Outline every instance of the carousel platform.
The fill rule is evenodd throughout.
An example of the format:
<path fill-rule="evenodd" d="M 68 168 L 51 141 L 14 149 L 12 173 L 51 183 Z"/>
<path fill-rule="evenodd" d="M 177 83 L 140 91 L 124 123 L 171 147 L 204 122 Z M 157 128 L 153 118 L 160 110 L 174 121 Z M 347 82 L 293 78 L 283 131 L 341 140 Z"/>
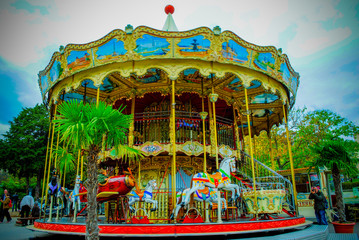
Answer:
<path fill-rule="evenodd" d="M 243 220 L 230 221 L 221 223 L 188 223 L 166 224 L 129 224 L 125 223 L 117 224 L 112 224 L 100 223 L 106 220 L 100 218 L 99 226 L 100 230 L 100 236 L 107 237 L 175 237 L 198 236 L 231 236 L 247 234 L 245 236 L 261 233 L 271 234 L 271 231 L 274 235 L 278 232 L 301 230 L 311 226 L 312 222 L 310 221 L 306 221 L 304 217 L 300 216 L 298 217 L 284 218 L 280 219 L 251 221 L 247 219 Z M 78 235 L 85 235 L 86 227 L 85 217 L 79 217 L 77 223 L 73 223 L 70 218 L 66 218 L 56 221 L 48 222 L 40 220 L 35 221 L 34 226 L 28 229 L 35 231 L 45 232 L 53 234 Z"/>

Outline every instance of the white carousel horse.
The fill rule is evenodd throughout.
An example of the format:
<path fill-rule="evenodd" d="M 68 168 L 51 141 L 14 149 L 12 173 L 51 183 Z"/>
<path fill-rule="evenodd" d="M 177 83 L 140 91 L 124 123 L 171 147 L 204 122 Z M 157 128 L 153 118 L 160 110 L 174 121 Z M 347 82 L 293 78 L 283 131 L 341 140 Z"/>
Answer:
<path fill-rule="evenodd" d="M 157 211 L 158 201 L 151 198 L 153 198 L 153 190 L 156 189 L 157 189 L 157 185 L 156 180 L 150 180 L 146 186 L 144 191 L 137 189 L 135 191 L 131 191 L 130 195 L 134 195 L 129 198 L 129 205 L 131 212 L 134 212 L 135 210 L 132 205 L 136 202 L 142 202 L 151 203 L 153 206 L 154 207 L 150 210 L 153 211 Z"/>
<path fill-rule="evenodd" d="M 188 204 L 191 194 L 206 187 L 209 187 L 217 189 L 221 189 L 232 192 L 232 195 L 230 201 L 234 201 L 238 198 L 240 193 L 240 187 L 236 184 L 232 184 L 230 177 L 231 172 L 236 172 L 235 163 L 235 158 L 224 158 L 220 164 L 219 171 L 212 175 L 203 172 L 195 174 L 192 179 L 192 186 L 190 190 L 186 196 L 185 201 L 182 201 L 182 205 Z"/>
<path fill-rule="evenodd" d="M 194 200 L 199 202 L 204 201 L 208 203 L 209 203 L 209 209 L 212 209 L 213 203 L 218 203 L 218 199 L 217 195 L 218 191 L 219 190 L 208 187 L 204 187 L 206 188 L 198 190 L 194 193 Z M 176 207 L 173 211 L 170 218 L 172 219 L 177 218 L 178 213 L 181 208 L 184 207 L 181 203 L 183 202 L 186 196 L 190 190 L 190 188 L 188 188 L 184 190 L 177 193 L 176 198 L 177 196 L 177 203 Z M 222 211 L 223 212 L 227 209 L 226 200 L 223 198 L 221 198 L 221 202 L 224 207 Z"/>
<path fill-rule="evenodd" d="M 77 206 L 77 210 L 80 211 L 81 209 L 81 204 L 80 197 L 78 196 L 80 188 L 81 178 L 82 177 L 78 175 L 76 178 L 74 190 L 69 194 L 69 201 L 73 203 L 72 209 L 75 209 L 75 205 Z"/>

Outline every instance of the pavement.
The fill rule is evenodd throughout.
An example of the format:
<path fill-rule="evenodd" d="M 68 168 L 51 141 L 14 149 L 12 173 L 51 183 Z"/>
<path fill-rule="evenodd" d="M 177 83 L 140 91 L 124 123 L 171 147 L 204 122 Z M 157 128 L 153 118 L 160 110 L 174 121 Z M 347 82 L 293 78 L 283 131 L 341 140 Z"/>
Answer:
<path fill-rule="evenodd" d="M 35 239 L 42 240 L 58 240 L 66 238 L 66 240 L 73 240 L 84 239 L 84 237 L 66 235 L 66 237 L 63 235 L 57 235 L 32 231 L 26 228 L 21 226 L 15 225 L 18 214 L 13 213 L 13 218 L 10 223 L 6 223 L 6 219 L 4 219 L 4 223 L 0 223 L 0 240 L 31 240 Z M 354 232 L 359 236 L 359 224 L 357 223 L 354 228 Z M 329 233 L 335 233 L 334 230 L 333 225 L 329 223 Z M 222 237 L 212 238 L 214 239 L 226 239 L 226 237 Z M 307 220 L 315 222 L 315 219 L 308 218 Z M 170 239 L 168 238 L 161 238 L 161 240 Z M 196 237 L 197 240 L 202 238 Z M 205 239 L 212 239 L 207 237 Z M 344 237 L 343 239 L 349 239 Z M 135 240 L 132 237 L 131 240 Z M 181 238 L 175 238 L 178 239 L 183 239 Z"/>

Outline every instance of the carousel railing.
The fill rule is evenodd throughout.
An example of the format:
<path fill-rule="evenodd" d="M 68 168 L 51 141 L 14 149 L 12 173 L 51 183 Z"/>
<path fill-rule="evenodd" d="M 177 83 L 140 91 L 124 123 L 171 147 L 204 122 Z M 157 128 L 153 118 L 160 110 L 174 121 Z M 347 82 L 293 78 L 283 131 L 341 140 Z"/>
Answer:
<path fill-rule="evenodd" d="M 294 196 L 293 191 L 293 186 L 291 182 L 286 178 L 279 174 L 275 171 L 256 159 L 254 159 L 256 189 L 261 195 L 260 191 L 273 190 L 284 190 L 283 194 L 285 194 L 283 198 L 283 206 L 289 208 L 289 210 L 295 210 Z M 252 172 L 251 157 L 247 153 L 242 152 L 238 170 L 242 184 L 244 187 L 244 191 L 253 191 L 253 181 Z"/>
<path fill-rule="evenodd" d="M 170 111 L 159 111 L 157 112 L 136 113 L 134 119 L 134 145 L 140 145 L 146 142 L 152 142 L 157 141 L 163 144 L 170 144 Z M 184 143 L 188 141 L 196 141 L 203 145 L 203 127 L 202 120 L 198 112 L 194 112 L 176 111 L 175 126 L 176 124 L 176 143 Z M 233 149 L 235 146 L 233 124 L 232 120 L 217 116 L 217 129 L 218 145 L 227 145 Z M 210 144 L 210 128 L 208 119 L 205 120 L 206 138 L 206 145 Z"/>

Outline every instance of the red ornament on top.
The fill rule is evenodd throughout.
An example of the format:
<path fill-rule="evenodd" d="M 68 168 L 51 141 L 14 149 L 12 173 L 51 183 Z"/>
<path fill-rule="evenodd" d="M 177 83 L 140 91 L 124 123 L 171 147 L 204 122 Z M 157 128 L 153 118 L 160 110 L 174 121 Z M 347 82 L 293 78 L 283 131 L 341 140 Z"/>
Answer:
<path fill-rule="evenodd" d="M 167 5 L 165 8 L 165 13 L 167 14 L 171 13 L 172 15 L 174 12 L 174 7 L 171 5 Z"/>

